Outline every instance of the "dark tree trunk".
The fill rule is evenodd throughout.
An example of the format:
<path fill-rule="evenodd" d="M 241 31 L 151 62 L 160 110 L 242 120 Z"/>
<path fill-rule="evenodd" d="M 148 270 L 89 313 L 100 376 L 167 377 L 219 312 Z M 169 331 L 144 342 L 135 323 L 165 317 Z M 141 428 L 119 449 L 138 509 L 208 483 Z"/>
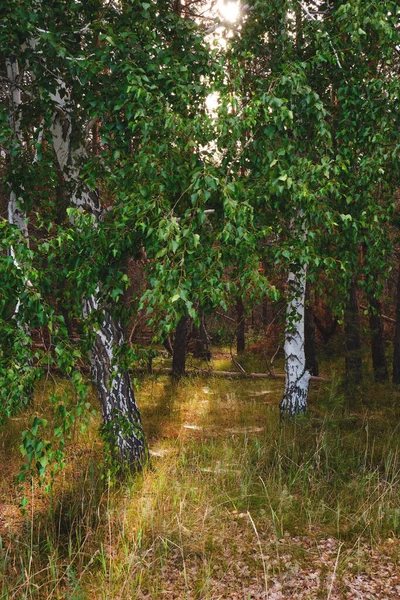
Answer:
<path fill-rule="evenodd" d="M 381 382 L 388 381 L 389 377 L 385 352 L 384 337 L 382 314 L 382 306 L 380 301 L 373 297 L 368 297 L 369 309 L 369 321 L 371 336 L 371 344 L 372 358 L 374 373 L 374 377 L 377 382 Z"/>
<path fill-rule="evenodd" d="M 179 377 L 185 374 L 186 361 L 187 345 L 188 334 L 189 330 L 190 318 L 187 314 L 180 319 L 176 328 L 173 350 L 172 372 L 174 376 Z"/>
<path fill-rule="evenodd" d="M 122 462 L 135 470 L 140 469 L 146 461 L 147 455 L 147 450 L 139 412 L 135 399 L 132 384 L 128 370 L 119 366 L 116 352 L 123 342 L 123 330 L 119 323 L 112 318 L 108 313 L 104 313 L 104 321 L 100 329 L 96 331 L 95 342 L 90 354 L 94 382 L 96 383 L 106 434 L 109 438 L 113 449 L 117 451 Z"/>
<path fill-rule="evenodd" d="M 245 311 L 243 302 L 241 298 L 238 298 L 236 303 L 237 319 L 237 327 L 236 331 L 237 345 L 237 354 L 244 352 L 245 348 Z"/>
<path fill-rule="evenodd" d="M 305 347 L 306 369 L 314 376 L 319 376 L 319 368 L 317 354 L 315 335 L 315 329 L 312 306 L 311 299 L 310 286 L 307 282 L 305 297 L 306 304 L 305 305 Z"/>
<path fill-rule="evenodd" d="M 263 333 L 265 334 L 268 326 L 269 324 L 269 303 L 267 295 L 263 300 L 261 305 L 262 321 L 263 329 L 264 329 Z M 268 262 L 263 262 L 262 267 L 263 265 L 263 271 L 264 273 L 268 273 L 270 271 Z"/>
<path fill-rule="evenodd" d="M 294 10 L 295 11 L 296 33 L 296 50 L 299 57 L 301 57 L 302 53 L 303 41 L 303 10 L 300 3 L 296 2 Z"/>
<path fill-rule="evenodd" d="M 397 288 L 396 314 L 396 321 L 395 334 L 394 345 L 393 368 L 393 376 L 392 380 L 395 385 L 400 385 L 400 262 L 399 264 L 399 268 Z"/>
<path fill-rule="evenodd" d="M 263 300 L 262 305 L 262 322 L 264 330 L 264 334 L 266 333 L 266 329 L 268 325 L 268 304 L 267 300 Z"/>
<path fill-rule="evenodd" d="M 162 344 L 170 356 L 172 357 L 174 353 L 170 338 L 169 336 L 163 340 L 162 343 Z"/>
<path fill-rule="evenodd" d="M 313 311 L 313 318 L 314 322 L 317 327 L 320 334 L 322 338 L 324 345 L 328 344 L 328 343 L 335 333 L 337 328 L 338 323 L 337 319 L 332 316 L 329 311 L 327 317 L 328 323 L 323 323 L 319 317 Z"/>
<path fill-rule="evenodd" d="M 196 338 L 195 343 L 195 348 L 193 353 L 193 357 L 203 359 L 208 361 L 211 360 L 210 341 L 206 328 L 205 317 L 204 313 L 202 311 L 200 321 L 200 326 L 196 328 L 194 334 Z"/>
<path fill-rule="evenodd" d="M 344 321 L 345 347 L 346 353 L 346 375 L 347 383 L 352 384 L 359 384 L 362 380 L 363 376 L 362 369 L 361 344 L 360 323 L 357 293 L 357 288 L 354 280 L 350 286 L 348 302 L 345 308 Z"/>

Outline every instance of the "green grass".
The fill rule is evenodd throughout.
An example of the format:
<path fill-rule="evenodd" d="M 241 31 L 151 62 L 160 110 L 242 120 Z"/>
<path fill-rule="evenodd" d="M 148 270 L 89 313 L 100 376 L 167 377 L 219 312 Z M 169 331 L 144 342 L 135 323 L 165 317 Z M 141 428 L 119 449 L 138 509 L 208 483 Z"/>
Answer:
<path fill-rule="evenodd" d="M 168 378 L 145 377 L 138 395 L 152 455 L 152 466 L 138 477 L 114 483 L 104 476 L 102 449 L 97 434 L 98 420 L 93 419 L 85 435 L 78 434 L 68 448 L 68 467 L 57 476 L 51 497 L 35 484 L 28 492 L 31 499 L 26 518 L 17 513 L 18 493 L 13 487 L 11 475 L 17 471 L 18 432 L 27 424 L 24 414 L 5 428 L 1 451 L 3 464 L 11 465 L 10 475 L 2 479 L 0 523 L 2 538 L 0 553 L 0 599 L 56 599 L 82 600 L 88 598 L 218 598 L 239 581 L 245 586 L 256 580 L 263 590 L 269 579 L 293 569 L 308 563 L 310 554 L 297 539 L 323 540 L 332 538 L 342 545 L 337 567 L 338 575 L 369 567 L 357 548 L 364 543 L 374 546 L 397 537 L 400 531 L 399 392 L 388 385 L 368 384 L 357 392 L 354 410 L 341 392 L 341 384 L 333 375 L 328 383 L 313 383 L 310 400 L 310 414 L 292 423 L 279 423 L 278 405 L 284 381 L 212 380 L 192 379 L 173 385 Z M 35 401 L 46 413 L 48 388 L 39 386 Z"/>

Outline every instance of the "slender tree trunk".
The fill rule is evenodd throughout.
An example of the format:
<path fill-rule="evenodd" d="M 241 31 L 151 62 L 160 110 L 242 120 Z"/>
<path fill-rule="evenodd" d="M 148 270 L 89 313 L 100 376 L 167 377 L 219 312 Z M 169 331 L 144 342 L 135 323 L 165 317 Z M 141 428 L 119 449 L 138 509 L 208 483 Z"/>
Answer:
<path fill-rule="evenodd" d="M 203 349 L 203 358 L 210 362 L 211 359 L 211 342 L 206 326 L 206 322 L 204 310 L 201 315 L 200 326 L 200 339 Z"/>
<path fill-rule="evenodd" d="M 208 362 L 211 358 L 210 345 L 210 341 L 206 327 L 204 311 L 202 311 L 200 319 L 200 324 L 198 328 L 196 328 L 196 333 L 194 334 L 196 337 L 196 343 L 195 350 L 193 354 L 195 358 L 206 359 Z"/>
<path fill-rule="evenodd" d="M 190 317 L 186 315 L 179 320 L 176 329 L 173 350 L 172 372 L 174 376 L 179 377 L 185 375 L 186 365 L 186 361 L 187 345 L 190 321 Z"/>
<path fill-rule="evenodd" d="M 347 383 L 355 385 L 361 383 L 363 376 L 361 350 L 361 344 L 360 323 L 358 302 L 357 295 L 357 288 L 354 280 L 350 286 L 348 302 L 345 308 L 344 321 L 345 344 L 346 356 L 345 362 L 346 366 L 346 375 Z"/>
<path fill-rule="evenodd" d="M 336 331 L 338 323 L 337 319 L 332 316 L 331 318 L 328 311 L 326 315 L 326 319 L 324 323 L 313 311 L 313 318 L 314 322 L 317 327 L 319 332 L 321 335 L 324 345 L 328 344 L 331 338 L 332 338 Z M 328 321 L 328 324 L 325 322 Z"/>
<path fill-rule="evenodd" d="M 237 349 L 237 353 L 239 354 L 245 351 L 245 310 L 242 298 L 237 298 L 236 308 L 237 316 L 237 327 L 236 331 Z"/>
<path fill-rule="evenodd" d="M 280 403 L 281 417 L 292 416 L 306 412 L 307 408 L 307 400 L 310 374 L 306 367 L 305 346 L 305 302 L 306 270 L 303 266 L 297 273 L 291 272 L 288 277 L 289 299 L 287 310 L 287 316 L 284 348 L 285 354 L 285 388 L 284 395 Z"/>
<path fill-rule="evenodd" d="M 269 322 L 269 302 L 268 297 L 264 297 L 261 304 L 262 323 L 263 327 L 263 333 L 265 336 Z M 263 270 L 264 273 L 268 273 L 268 268 L 269 266 L 267 262 L 263 262 L 262 264 Z"/>
<path fill-rule="evenodd" d="M 310 373 L 307 367 L 306 360 L 305 319 L 306 283 L 307 271 L 306 266 L 299 266 L 298 270 L 289 273 L 288 282 L 289 301 L 287 306 L 286 325 L 284 349 L 285 353 L 285 392 L 280 404 L 281 417 L 292 416 L 306 412 Z M 302 43 L 302 16 L 301 7 L 295 5 L 296 31 L 296 51 L 300 54 Z M 283 28 L 286 34 L 282 39 L 282 46 L 286 45 L 286 40 L 288 24 L 288 11 L 284 10 L 285 20 Z M 299 221 L 303 220 L 303 215 L 300 210 L 297 216 Z M 302 229 L 302 238 L 306 233 L 303 221 Z"/>
<path fill-rule="evenodd" d="M 21 189 L 16 182 L 16 171 L 19 166 L 15 157 L 20 152 L 23 142 L 21 128 L 21 115 L 22 101 L 20 87 L 20 75 L 18 62 L 13 56 L 6 60 L 6 71 L 9 87 L 9 106 L 8 121 L 13 134 L 13 151 L 10 157 L 10 164 L 13 183 L 9 186 L 8 209 L 8 224 L 17 226 L 29 248 L 29 241 L 28 224 L 26 214 L 22 206 Z M 16 321 L 19 333 L 16 340 L 20 345 L 20 350 L 24 348 L 23 357 L 20 353 L 21 364 L 19 365 L 20 383 L 23 389 L 24 401 L 27 405 L 33 403 L 33 380 L 31 338 L 31 331 L 28 323 L 21 319 L 21 306 L 20 299 L 16 297 L 13 316 Z M 33 285 L 24 274 L 16 254 L 15 248 L 11 247 L 10 252 L 14 265 L 22 275 L 25 287 L 29 289 Z"/>
<path fill-rule="evenodd" d="M 90 354 L 92 375 L 97 387 L 104 422 L 112 444 L 117 450 L 120 460 L 134 470 L 141 468 L 147 457 L 146 445 L 139 412 L 135 399 L 131 381 L 128 371 L 120 366 L 117 351 L 125 341 L 122 326 L 107 311 L 103 311 L 103 321 L 101 327 L 95 331 L 95 342 Z M 70 99 L 67 89 L 60 82 L 60 88 L 53 97 L 55 108 L 52 129 L 54 150 L 64 179 L 70 190 L 70 205 L 89 212 L 95 217 L 95 227 L 101 213 L 101 208 L 97 194 L 88 190 L 80 178 L 80 166 L 87 156 L 83 146 L 74 150 L 71 143 L 73 125 L 69 105 Z M 88 318 L 93 311 L 100 309 L 95 295 L 83 300 L 83 317 Z"/>
<path fill-rule="evenodd" d="M 268 302 L 267 300 L 263 300 L 262 305 L 262 316 L 263 332 L 265 335 L 268 324 Z"/>
<path fill-rule="evenodd" d="M 163 340 L 162 343 L 162 344 L 168 353 L 172 358 L 173 354 L 173 349 L 170 338 L 169 336 Z"/>
<path fill-rule="evenodd" d="M 400 385 L 400 261 L 399 263 L 399 267 L 397 287 L 396 314 L 396 319 L 395 334 L 394 345 L 393 368 L 393 373 L 392 380 L 395 385 Z"/>
<path fill-rule="evenodd" d="M 21 93 L 19 88 L 20 82 L 20 76 L 18 64 L 15 59 L 10 58 L 6 60 L 6 71 L 10 87 L 9 100 L 9 123 L 13 133 L 14 143 L 17 150 L 22 144 L 22 137 L 20 124 L 21 114 Z M 18 227 L 22 233 L 27 243 L 29 241 L 27 221 L 25 212 L 21 207 L 21 201 L 16 190 L 11 186 L 8 205 L 8 222 Z M 12 169 L 14 169 L 15 164 L 15 159 L 11 158 Z M 12 254 L 14 259 L 14 251 L 12 250 Z"/>
<path fill-rule="evenodd" d="M 372 358 L 374 373 L 374 377 L 377 382 L 381 382 L 388 381 L 389 377 L 385 352 L 384 337 L 384 331 L 382 317 L 382 306 L 380 301 L 373 297 L 368 297 L 369 309 L 369 321 L 371 336 L 371 344 Z"/>
<path fill-rule="evenodd" d="M 305 300 L 305 346 L 306 368 L 313 376 L 319 376 L 319 368 L 317 354 L 315 335 L 315 328 L 313 314 L 313 309 L 311 299 L 310 286 L 308 282 L 306 285 Z"/>

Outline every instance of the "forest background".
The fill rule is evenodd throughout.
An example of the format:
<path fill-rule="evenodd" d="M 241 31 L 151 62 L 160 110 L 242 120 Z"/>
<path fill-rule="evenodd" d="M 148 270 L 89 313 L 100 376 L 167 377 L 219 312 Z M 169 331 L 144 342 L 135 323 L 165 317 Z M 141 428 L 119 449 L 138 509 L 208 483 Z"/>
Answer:
<path fill-rule="evenodd" d="M 264 545 L 315 533 L 333 561 L 331 577 L 319 575 L 315 593 L 342 594 L 343 581 L 336 580 L 344 534 L 363 545 L 362 556 L 374 551 L 377 540 L 394 540 L 398 531 L 398 385 L 400 381 L 400 287 L 398 283 L 399 95 L 399 2 L 252 1 L 241 7 L 235 22 L 214 3 L 197 0 L 166 2 L 33 2 L 20 0 L 1 7 L 1 194 L 0 391 L 4 457 L 14 456 L 20 443 L 24 459 L 9 507 L 21 502 L 31 513 L 27 532 L 12 536 L 3 555 L 4 597 L 83 597 L 88 573 L 108 581 L 108 597 L 158 597 L 163 560 L 183 569 L 183 593 L 172 576 L 174 596 L 226 597 L 242 589 L 240 584 L 219 596 L 207 556 L 219 553 L 202 537 L 202 567 L 191 583 L 180 525 L 176 534 L 155 534 L 156 526 L 144 525 L 143 506 L 127 539 L 118 529 L 116 548 L 105 550 L 118 497 L 109 492 L 133 484 L 135 500 L 152 479 L 146 430 L 154 433 L 163 408 L 143 427 L 135 393 L 146 369 L 155 373 L 142 381 L 143 390 L 166 364 L 176 382 L 169 392 L 175 400 L 195 402 L 198 391 L 192 381 L 184 383 L 187 351 L 194 351 L 193 373 L 210 376 L 210 359 L 221 377 L 248 377 L 250 386 L 269 375 L 279 418 L 269 417 L 265 440 L 252 421 L 267 418 L 260 413 L 238 414 L 248 428 L 249 448 L 239 446 L 244 472 L 219 466 L 214 475 L 228 474 L 229 497 L 240 495 L 229 514 L 246 514 L 247 530 L 261 555 L 249 568 L 259 597 L 280 594 L 284 569 L 279 552 L 272 563 L 273 584 L 268 585 L 269 561 Z M 92 478 L 80 507 L 55 491 L 69 468 L 75 470 L 79 435 L 97 436 L 94 389 L 100 401 L 103 446 L 100 465 L 94 466 L 97 454 L 90 455 L 85 480 Z M 207 456 L 215 443 L 206 435 L 196 450 L 199 473 L 211 468 Z M 41 534 L 34 526 L 36 493 L 43 513 L 50 501 Z M 310 378 L 319 388 L 310 416 L 306 414 Z M 98 498 L 105 499 L 106 520 L 92 516 Z M 345 363 L 343 381 L 336 377 L 331 358 Z M 264 489 L 254 520 L 250 498 L 259 497 L 259 479 Z M 164 467 L 179 472 L 186 450 Z M 158 554 L 151 567 L 141 562 L 152 547 Z M 344 501 L 358 518 L 340 519 Z M 40 547 L 37 569 L 32 568 L 33 545 Z M 214 446 L 220 466 L 228 447 Z M 138 539 L 149 527 L 152 533 L 141 548 Z M 352 496 L 345 485 L 359 474 Z M 89 528 L 97 534 L 86 554 Z M 285 366 L 285 389 L 277 387 Z M 337 523 L 334 539 L 330 536 L 333 518 Z M 31 550 L 23 559 L 21 542 Z M 293 516 L 298 499 L 299 523 Z M 387 354 L 394 362 L 390 375 Z M 50 528 L 56 514 L 59 527 Z"/>

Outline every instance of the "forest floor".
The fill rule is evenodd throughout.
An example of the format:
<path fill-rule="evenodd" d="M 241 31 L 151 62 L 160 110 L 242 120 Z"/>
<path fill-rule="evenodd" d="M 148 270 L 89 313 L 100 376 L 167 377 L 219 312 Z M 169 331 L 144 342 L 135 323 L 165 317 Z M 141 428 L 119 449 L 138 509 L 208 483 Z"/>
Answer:
<path fill-rule="evenodd" d="M 291 423 L 280 423 L 278 406 L 283 386 L 283 380 L 236 380 L 191 378 L 174 385 L 168 377 L 145 376 L 136 392 L 149 442 L 152 465 L 140 476 L 117 479 L 110 476 L 98 432 L 99 415 L 91 415 L 89 427 L 83 432 L 78 429 L 68 447 L 66 468 L 56 474 L 51 495 L 35 483 L 21 490 L 13 483 L 21 462 L 19 451 L 20 435 L 33 413 L 12 418 L 0 435 L 0 599 L 116 600 L 135 599 L 283 600 L 400 599 L 400 393 L 390 385 L 368 383 L 346 396 L 329 362 L 323 369 L 327 381 L 312 382 L 309 415 Z M 37 386 L 34 411 L 43 412 L 51 419 L 50 392 L 68 391 L 67 382 L 48 379 Z M 228 356 L 220 354 L 217 368 L 231 368 Z M 22 515 L 19 505 L 22 494 L 29 498 L 26 515 Z"/>

